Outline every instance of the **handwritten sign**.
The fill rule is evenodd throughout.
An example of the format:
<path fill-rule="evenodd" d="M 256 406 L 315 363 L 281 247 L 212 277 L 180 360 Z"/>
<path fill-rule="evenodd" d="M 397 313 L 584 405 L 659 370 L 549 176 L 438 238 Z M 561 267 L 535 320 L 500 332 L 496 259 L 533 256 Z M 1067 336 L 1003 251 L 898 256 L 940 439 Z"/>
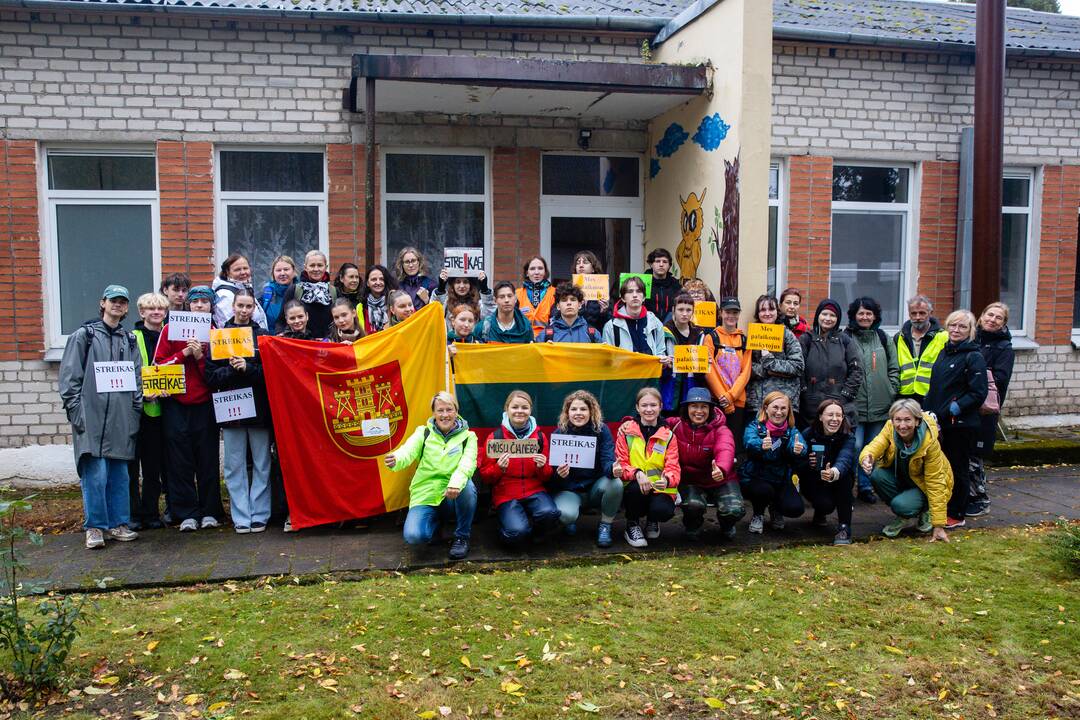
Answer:
<path fill-rule="evenodd" d="M 584 295 L 585 301 L 595 300 L 600 301 L 608 301 L 610 297 L 609 286 L 609 276 L 606 274 L 573 274 L 572 279 L 573 285 L 580 287 Z"/>
<path fill-rule="evenodd" d="M 210 343 L 210 331 L 212 327 L 212 315 L 208 313 L 200 313 L 184 311 L 169 311 L 168 337 L 169 341 L 181 341 L 196 340 L 202 343 Z"/>
<path fill-rule="evenodd" d="M 620 289 L 627 278 L 634 277 L 640 278 L 645 283 L 645 298 L 647 299 L 651 298 L 652 292 L 652 284 L 653 278 L 651 273 L 621 273 L 619 277 L 619 283 Z"/>
<path fill-rule="evenodd" d="M 255 348 L 253 330 L 249 327 L 235 327 L 222 329 L 211 329 L 209 335 L 210 340 L 211 360 L 223 360 L 235 357 L 249 358 L 254 356 Z"/>
<path fill-rule="evenodd" d="M 186 390 L 186 384 L 184 368 L 182 364 L 159 366 L 144 366 L 141 370 L 143 389 L 144 394 L 153 394 L 161 396 L 167 396 L 183 394 Z"/>
<path fill-rule="evenodd" d="M 492 438 L 487 441 L 486 450 L 488 456 L 496 458 L 504 454 L 508 454 L 513 458 L 526 458 L 540 453 L 540 444 L 537 438 L 515 439 L 500 439 Z"/>
<path fill-rule="evenodd" d="M 597 437 L 562 434 L 553 434 L 550 439 L 550 466 L 557 467 L 565 464 L 572 468 L 584 468 L 593 469 L 595 465 L 595 458 L 597 443 Z"/>
<path fill-rule="evenodd" d="M 254 393 L 252 388 L 242 388 L 236 390 L 214 393 L 212 394 L 215 416 L 218 423 L 231 422 L 256 417 L 256 411 L 254 400 Z"/>
<path fill-rule="evenodd" d="M 693 324 L 699 327 L 706 328 L 715 328 L 717 325 L 717 310 L 715 302 L 707 301 L 698 301 L 694 303 Z"/>
<path fill-rule="evenodd" d="M 708 347 L 701 345 L 676 345 L 674 356 L 674 370 L 675 374 L 704 373 L 709 372 L 709 356 Z"/>
<path fill-rule="evenodd" d="M 443 267 L 447 270 L 450 277 L 478 277 L 485 269 L 484 249 L 480 248 L 466 247 L 449 247 L 444 250 Z"/>
<path fill-rule="evenodd" d="M 784 326 L 780 324 L 749 323 L 746 350 L 767 350 L 771 352 L 783 352 L 784 347 Z"/>
<path fill-rule="evenodd" d="M 389 437 L 391 433 L 390 428 L 389 419 L 384 417 L 383 418 L 365 419 L 361 421 L 361 434 L 365 437 Z"/>
<path fill-rule="evenodd" d="M 94 371 L 97 393 L 132 392 L 137 390 L 134 361 L 107 361 L 94 363 Z"/>

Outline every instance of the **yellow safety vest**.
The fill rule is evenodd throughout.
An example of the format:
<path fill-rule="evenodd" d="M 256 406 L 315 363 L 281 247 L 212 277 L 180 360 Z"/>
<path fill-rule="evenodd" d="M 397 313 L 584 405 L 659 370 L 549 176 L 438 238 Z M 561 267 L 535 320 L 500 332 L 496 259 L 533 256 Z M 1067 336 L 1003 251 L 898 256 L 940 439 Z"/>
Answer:
<path fill-rule="evenodd" d="M 152 364 L 149 359 L 143 331 L 137 329 L 133 331 L 136 338 L 142 361 L 142 366 L 147 367 Z M 144 414 L 150 417 L 159 417 L 162 412 L 160 401 L 155 400 L 153 401 L 144 401 L 142 408 Z"/>
<path fill-rule="evenodd" d="M 928 340 L 924 339 L 925 348 L 919 358 L 914 358 L 903 334 L 898 335 L 897 340 L 898 360 L 900 368 L 900 382 L 899 395 L 904 396 L 914 395 L 925 396 L 929 389 L 929 385 L 932 368 L 939 354 L 948 341 L 948 334 L 944 331 L 940 331 Z"/>

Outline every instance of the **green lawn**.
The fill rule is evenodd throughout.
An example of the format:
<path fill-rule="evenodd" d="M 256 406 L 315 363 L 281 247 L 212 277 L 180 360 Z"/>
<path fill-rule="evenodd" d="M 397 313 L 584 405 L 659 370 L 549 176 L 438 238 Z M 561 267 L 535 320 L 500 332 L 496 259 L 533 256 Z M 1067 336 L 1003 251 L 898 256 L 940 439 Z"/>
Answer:
<path fill-rule="evenodd" d="M 73 687 L 80 690 L 44 714 L 99 717 L 102 708 L 124 717 L 284 718 L 599 717 L 966 718 L 1080 717 L 1080 582 L 1045 558 L 1044 530 L 1015 529 L 955 534 L 948 545 L 918 539 L 865 543 L 846 548 L 805 547 L 754 554 L 637 560 L 621 555 L 618 564 L 378 577 L 301 585 L 284 578 L 190 589 L 100 596 L 74 652 Z"/>

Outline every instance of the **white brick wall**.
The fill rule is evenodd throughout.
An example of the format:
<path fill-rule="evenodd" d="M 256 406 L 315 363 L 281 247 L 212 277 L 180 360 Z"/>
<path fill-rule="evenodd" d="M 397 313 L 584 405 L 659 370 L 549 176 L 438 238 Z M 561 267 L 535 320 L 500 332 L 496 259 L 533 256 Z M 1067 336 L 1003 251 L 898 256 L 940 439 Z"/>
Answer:
<path fill-rule="evenodd" d="M 1014 371 L 1004 409 L 1006 416 L 1060 414 L 1077 413 L 1077 391 L 1080 387 L 1080 351 L 1073 350 L 1071 346 L 1054 346 L 1017 352 Z"/>
<path fill-rule="evenodd" d="M 68 422 L 59 401 L 57 380 L 58 364 L 39 361 L 0 361 L 0 448 L 24 446 L 30 444 L 69 443 L 70 439 Z"/>
<path fill-rule="evenodd" d="M 845 49 L 777 43 L 774 48 L 773 141 L 774 154 L 813 154 L 837 156 L 958 160 L 960 129 L 973 123 L 973 56 L 891 51 Z M 1005 83 L 1005 162 L 1046 161 L 1053 163 L 1074 162 L 1080 157 L 1080 64 L 1039 62 L 1009 58 Z"/>

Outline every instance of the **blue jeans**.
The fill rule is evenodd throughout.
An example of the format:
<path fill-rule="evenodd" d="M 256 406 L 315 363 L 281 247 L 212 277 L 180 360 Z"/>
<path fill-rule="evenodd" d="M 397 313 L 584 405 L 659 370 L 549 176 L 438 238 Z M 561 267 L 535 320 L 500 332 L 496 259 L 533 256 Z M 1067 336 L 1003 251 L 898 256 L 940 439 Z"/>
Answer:
<path fill-rule="evenodd" d="M 455 537 L 467 540 L 470 536 L 473 519 L 477 505 L 477 489 L 470 479 L 456 498 L 452 500 L 444 498 L 439 506 L 420 505 L 409 508 L 404 525 L 403 534 L 406 543 L 412 545 L 426 544 L 432 539 L 441 521 L 456 522 Z"/>
<path fill-rule="evenodd" d="M 230 500 L 230 511 L 234 526 L 249 527 L 254 523 L 266 524 L 270 514 L 269 478 L 271 461 L 270 452 L 270 430 L 265 427 L 226 427 L 222 429 L 224 449 L 224 477 Z M 252 464 L 252 474 L 249 481 L 247 469 L 247 450 L 250 445 Z"/>
<path fill-rule="evenodd" d="M 82 455 L 78 463 L 78 473 L 80 477 L 83 498 L 85 519 L 84 529 L 97 528 L 106 530 L 130 523 L 130 494 L 128 468 L 128 461 Z"/>
<path fill-rule="evenodd" d="M 581 507 L 601 509 L 601 522 L 612 523 L 622 503 L 623 487 L 621 481 L 608 477 L 597 478 L 588 490 L 584 491 L 563 490 L 558 492 L 553 499 L 561 514 L 561 521 L 563 525 L 568 525 L 576 522 L 579 516 Z"/>
<path fill-rule="evenodd" d="M 502 539 L 509 544 L 516 544 L 528 539 L 533 532 L 543 533 L 553 528 L 559 521 L 561 514 L 551 497 L 542 491 L 518 500 L 511 500 L 496 506 Z"/>
<path fill-rule="evenodd" d="M 874 422 L 860 422 L 855 429 L 855 447 L 856 459 L 864 447 L 877 437 L 885 425 L 885 421 L 878 421 Z M 857 467 L 857 482 L 859 491 L 868 490 L 872 490 L 872 486 L 869 477 L 862 468 L 860 464 L 856 463 Z"/>

